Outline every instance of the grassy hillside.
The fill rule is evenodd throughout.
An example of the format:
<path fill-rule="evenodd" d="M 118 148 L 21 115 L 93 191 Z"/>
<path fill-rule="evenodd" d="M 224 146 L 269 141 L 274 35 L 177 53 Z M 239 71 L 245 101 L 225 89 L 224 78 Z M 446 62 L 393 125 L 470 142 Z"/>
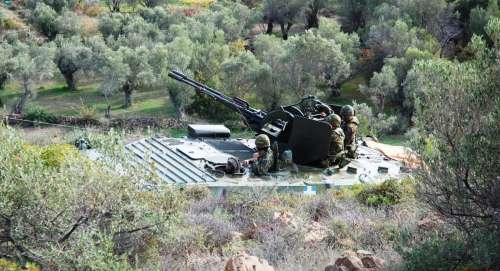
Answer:
<path fill-rule="evenodd" d="M 96 82 L 80 84 L 78 91 L 74 92 L 69 91 L 63 83 L 58 83 L 50 82 L 39 87 L 36 94 L 30 101 L 28 107 L 40 107 L 53 114 L 67 116 L 78 116 L 87 111 L 95 111 L 95 118 L 103 117 L 109 102 L 111 106 L 112 115 L 116 117 L 170 117 L 175 116 L 176 111 L 169 99 L 165 90 L 161 89 L 150 89 L 136 92 L 133 97 L 134 102 L 131 108 L 123 108 L 123 95 L 120 93 L 116 93 L 107 100 L 103 95 L 99 89 L 99 83 Z M 15 103 L 20 93 L 20 86 L 15 84 L 11 84 L 7 86 L 6 91 L 0 92 L 0 97 L 7 108 L 11 108 Z"/>

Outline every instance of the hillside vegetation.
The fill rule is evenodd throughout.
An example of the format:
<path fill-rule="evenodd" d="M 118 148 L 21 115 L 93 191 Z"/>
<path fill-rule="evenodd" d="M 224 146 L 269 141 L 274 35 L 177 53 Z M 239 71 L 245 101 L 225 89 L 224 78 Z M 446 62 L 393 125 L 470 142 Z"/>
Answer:
<path fill-rule="evenodd" d="M 0 180 L 0 270 L 223 270 L 226 262 L 240 250 L 267 260 L 275 270 L 319 270 L 351 256 L 370 255 L 374 268 L 394 270 L 500 270 L 500 169 L 498 165 L 500 149 L 500 22 L 498 1 L 436 0 L 375 1 L 369 0 L 248 0 L 240 1 L 218 0 L 106 0 L 23 0 L 1 5 L 0 14 Z M 378 136 L 392 142 L 407 141 L 420 158 L 420 167 L 410 179 L 329 191 L 312 196 L 255 189 L 222 196 L 212 194 L 204 187 L 181 187 L 164 185 L 156 175 L 135 166 L 123 151 L 125 132 L 80 129 L 61 135 L 38 135 L 40 145 L 22 139 L 32 137 L 2 123 L 5 116 L 55 122 L 62 116 L 75 116 L 87 121 L 108 118 L 170 118 L 177 122 L 188 118 L 243 127 L 235 113 L 166 76 L 174 68 L 229 95 L 244 98 L 257 108 L 270 110 L 312 94 L 332 103 L 352 104 L 360 121 L 359 134 Z M 108 159 L 92 161 L 69 145 L 82 136 Z"/>

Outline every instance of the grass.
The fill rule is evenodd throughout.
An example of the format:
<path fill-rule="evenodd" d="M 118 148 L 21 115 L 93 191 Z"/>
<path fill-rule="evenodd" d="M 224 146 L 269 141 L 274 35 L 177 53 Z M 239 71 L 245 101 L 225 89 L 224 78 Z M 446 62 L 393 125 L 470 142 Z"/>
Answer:
<path fill-rule="evenodd" d="M 402 146 L 406 144 L 408 140 L 404 135 L 384 135 L 378 139 L 382 143 L 390 145 Z"/>
<path fill-rule="evenodd" d="M 176 113 L 176 109 L 170 101 L 168 95 L 164 89 L 151 89 L 133 92 L 133 105 L 129 108 L 123 108 L 124 98 L 122 93 L 116 93 L 107 100 L 102 94 L 99 88 L 99 83 L 94 82 L 90 83 L 83 83 L 79 84 L 79 90 L 75 92 L 68 90 L 64 83 L 56 82 L 50 82 L 38 88 L 35 96 L 31 98 L 27 106 L 38 106 L 56 115 L 73 116 L 78 116 L 81 108 L 82 104 L 94 108 L 96 113 L 95 118 L 104 117 L 105 111 L 109 103 L 111 106 L 111 115 L 117 117 L 174 117 Z M 7 108 L 12 108 L 21 92 L 19 84 L 9 84 L 4 92 L 0 92 L 0 97 L 5 104 Z"/>
<path fill-rule="evenodd" d="M 366 80 L 363 75 L 360 74 L 355 76 L 341 85 L 341 94 L 339 97 L 335 97 L 331 99 L 332 103 L 341 105 L 352 104 L 352 101 L 356 101 L 358 103 L 370 103 L 367 97 L 359 91 L 359 84 L 366 84 Z"/>

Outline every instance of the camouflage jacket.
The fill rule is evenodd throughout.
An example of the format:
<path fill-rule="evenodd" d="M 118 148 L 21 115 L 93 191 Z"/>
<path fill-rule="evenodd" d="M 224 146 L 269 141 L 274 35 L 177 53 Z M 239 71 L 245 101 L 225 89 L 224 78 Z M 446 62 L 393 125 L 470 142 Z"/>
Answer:
<path fill-rule="evenodd" d="M 273 165 L 274 161 L 274 157 L 273 152 L 269 147 L 264 153 L 260 155 L 258 159 L 251 164 L 251 169 L 253 174 L 257 176 L 260 176 L 267 175 L 269 171 Z"/>
<path fill-rule="evenodd" d="M 346 122 L 342 122 L 342 128 L 345 134 L 344 145 L 345 150 L 346 150 L 350 153 L 355 153 L 355 152 L 357 148 L 356 136 L 358 128 L 359 122 L 357 118 L 356 117 L 352 117 L 352 119 Z"/>
<path fill-rule="evenodd" d="M 329 154 L 330 156 L 334 156 L 343 151 L 344 149 L 344 143 L 345 135 L 342 129 L 340 128 L 336 128 L 336 129 L 332 131 L 331 139 L 330 143 Z"/>

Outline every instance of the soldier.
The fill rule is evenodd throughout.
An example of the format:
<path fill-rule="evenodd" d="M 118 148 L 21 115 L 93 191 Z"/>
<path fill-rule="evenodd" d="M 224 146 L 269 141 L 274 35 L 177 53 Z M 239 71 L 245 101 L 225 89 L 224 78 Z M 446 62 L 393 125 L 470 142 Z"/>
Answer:
<path fill-rule="evenodd" d="M 341 123 L 341 118 L 336 114 L 331 114 L 325 119 L 332 127 L 332 131 L 329 149 L 329 156 L 328 161 L 325 161 L 325 166 L 329 167 L 339 165 L 341 166 L 344 165 L 344 158 L 345 154 L 344 147 L 344 142 L 345 136 L 343 131 L 340 127 Z"/>
<path fill-rule="evenodd" d="M 347 157 L 352 159 L 356 158 L 357 154 L 357 144 L 356 137 L 357 131 L 359 124 L 359 122 L 355 114 L 353 107 L 349 105 L 345 105 L 347 106 L 343 106 L 341 110 L 342 122 L 341 128 L 343 129 L 345 136 L 344 147 L 347 152 Z"/>
<path fill-rule="evenodd" d="M 270 147 L 270 140 L 268 136 L 264 134 L 261 134 L 256 137 L 255 144 L 257 148 L 257 152 L 254 154 L 252 159 L 247 160 L 243 161 L 243 166 L 250 166 L 251 170 L 254 175 L 259 176 L 267 175 L 269 171 L 272 167 L 274 163 L 274 157 L 273 152 Z"/>

